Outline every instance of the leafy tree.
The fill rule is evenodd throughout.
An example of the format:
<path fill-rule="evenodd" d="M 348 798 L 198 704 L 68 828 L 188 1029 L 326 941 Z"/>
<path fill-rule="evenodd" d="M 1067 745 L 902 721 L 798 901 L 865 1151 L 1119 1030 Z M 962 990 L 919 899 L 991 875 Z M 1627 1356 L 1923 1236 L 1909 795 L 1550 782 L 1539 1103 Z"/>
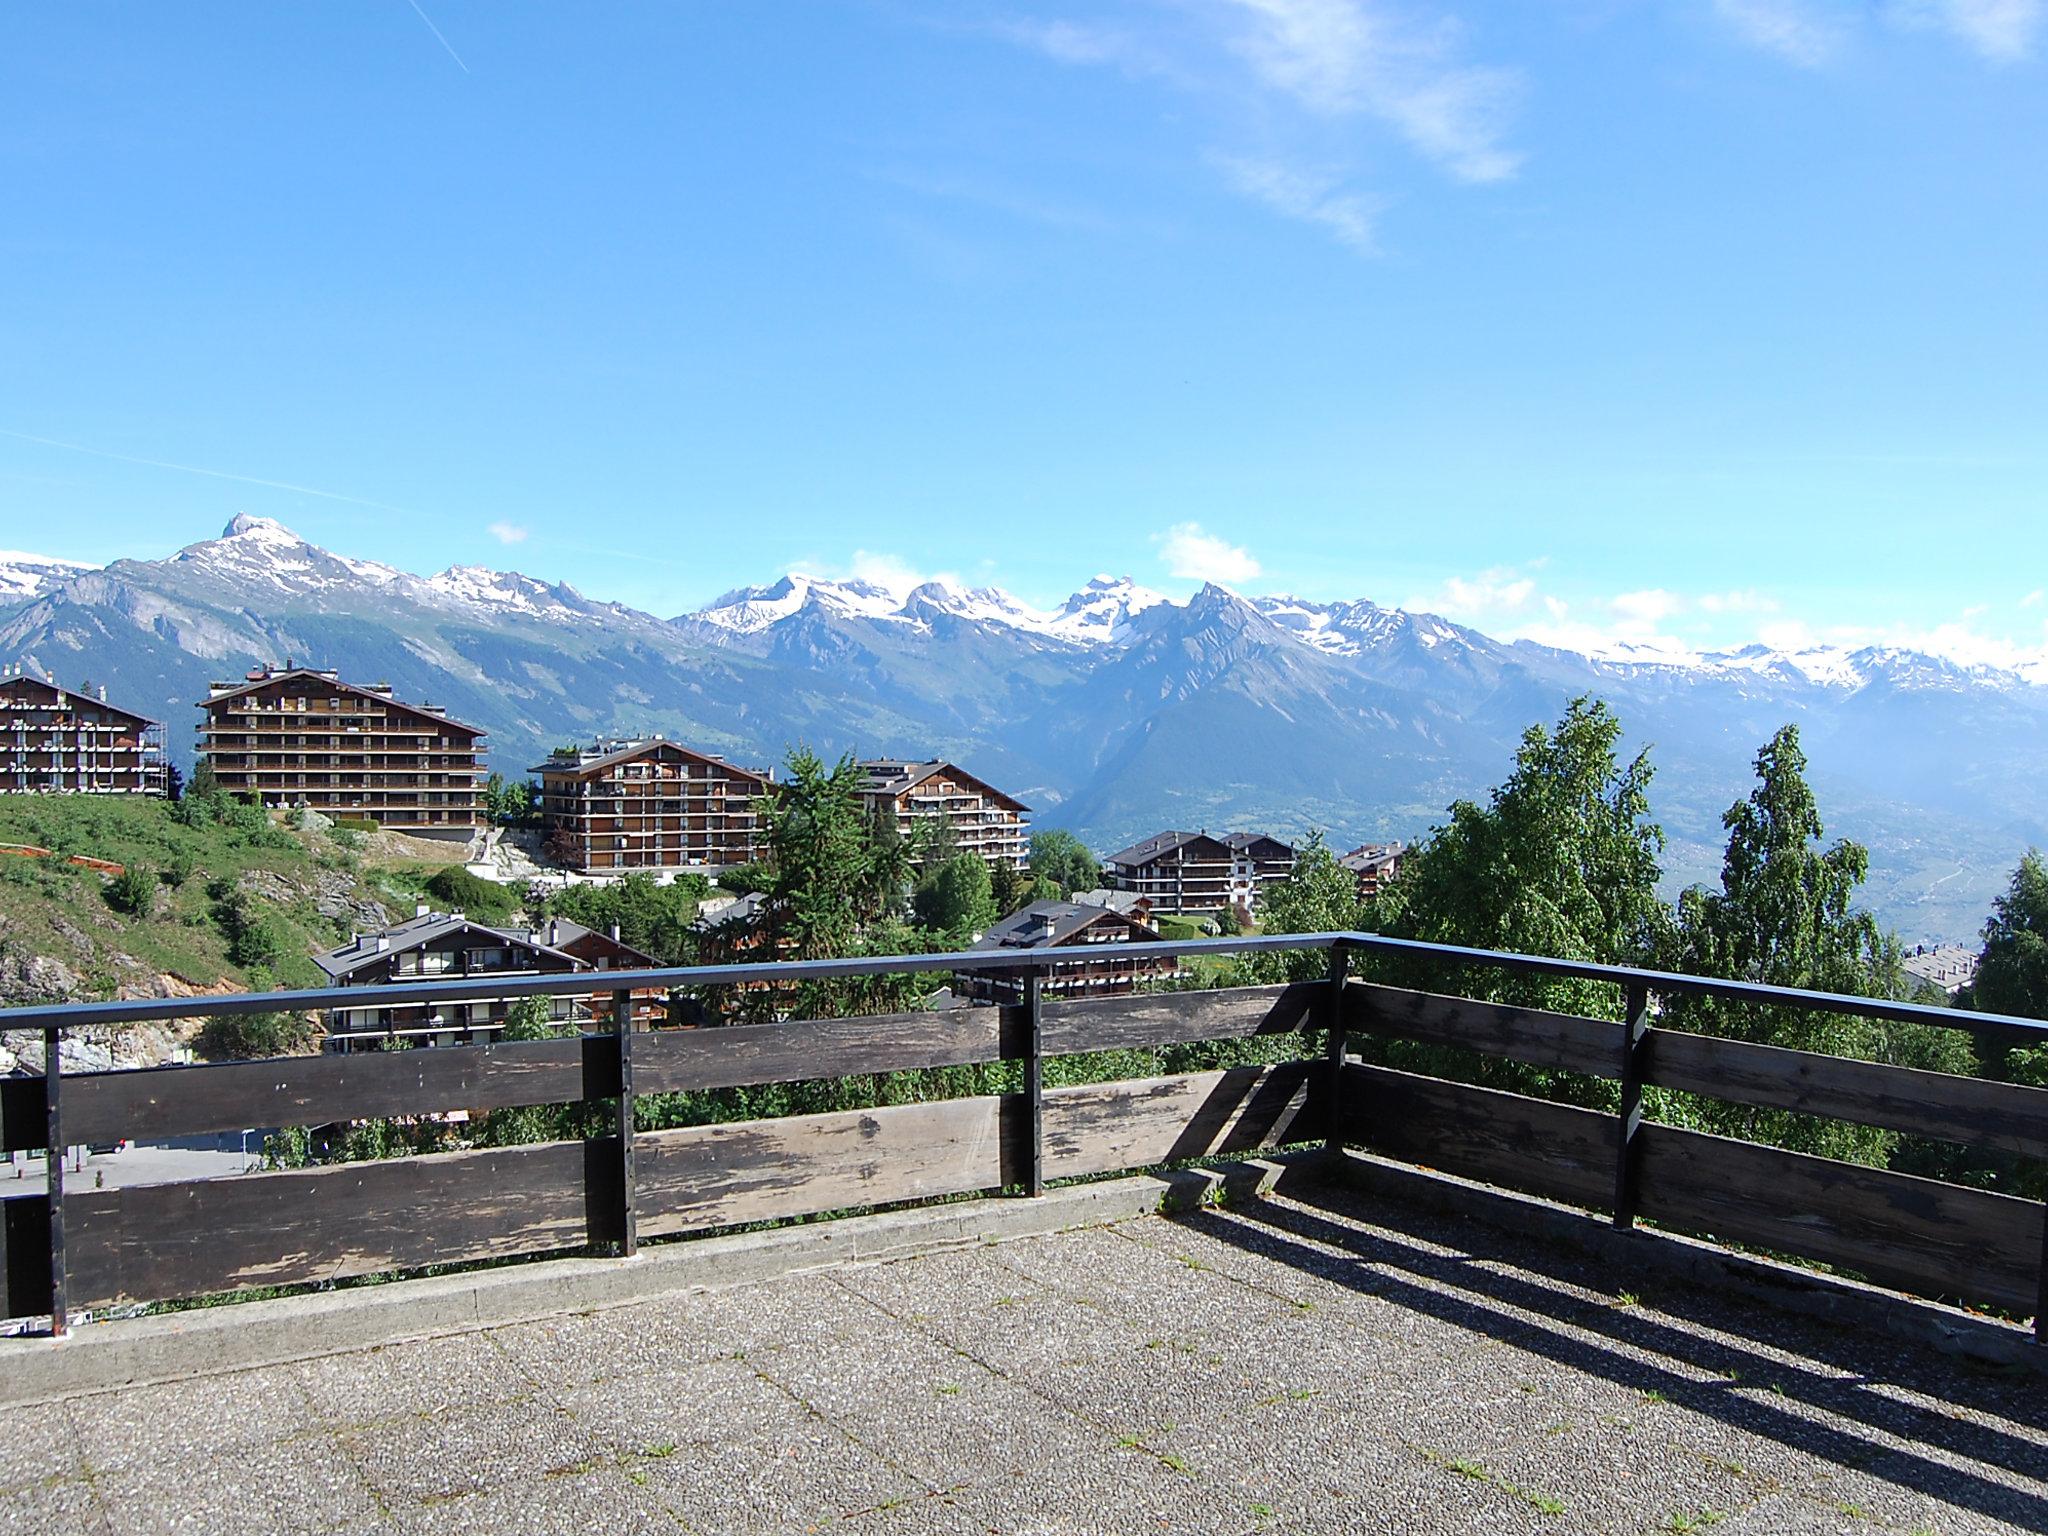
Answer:
<path fill-rule="evenodd" d="M 2048 871 L 2038 851 L 2029 848 L 2012 877 L 2007 891 L 1995 900 L 1993 914 L 1983 930 L 1983 946 L 1967 1002 L 1981 1011 L 2048 1019 Z"/>
<path fill-rule="evenodd" d="M 1381 894 L 1375 914 L 1379 930 L 1392 936 L 1593 962 L 1641 964 L 1655 960 L 1668 945 L 1669 915 L 1657 893 L 1664 834 L 1649 814 L 1648 791 L 1654 772 L 1646 750 L 1624 763 L 1618 755 L 1622 725 L 1605 703 L 1582 697 L 1571 702 L 1553 733 L 1534 725 L 1524 734 L 1511 775 L 1483 806 L 1464 800 L 1411 852 L 1398 879 Z M 1612 986 L 1528 975 L 1468 972 L 1459 976 L 1459 991 L 1532 1006 L 1618 1018 L 1619 1001 Z M 1413 973 L 1415 984 L 1445 985 L 1440 968 L 1392 967 Z"/>
<path fill-rule="evenodd" d="M 533 1041 L 557 1038 L 571 1032 L 572 1027 L 555 1020 L 551 1000 L 545 997 L 528 997 L 515 1000 L 508 1007 L 505 1021 L 500 1033 L 504 1041 Z"/>
<path fill-rule="evenodd" d="M 634 871 L 615 883 L 570 886 L 547 900 L 547 915 L 566 918 L 606 934 L 616 925 L 621 940 L 663 965 L 691 964 L 697 960 L 697 937 L 694 927 L 701 902 L 710 890 L 702 876 L 681 874 L 665 885 L 645 871 Z"/>
<path fill-rule="evenodd" d="M 988 866 L 991 900 L 998 917 L 1015 911 L 1040 897 L 1036 894 L 1039 885 L 1050 885 L 1041 878 L 1034 880 L 1027 872 L 1018 870 L 1005 863 L 993 863 Z M 1058 899 L 1062 894 L 1055 885 L 1051 892 L 1053 899 Z"/>
<path fill-rule="evenodd" d="M 1899 944 L 1853 901 L 1870 865 L 1866 849 L 1847 839 L 1822 847 L 1824 829 L 1795 726 L 1782 727 L 1756 757 L 1757 787 L 1722 818 L 1729 835 L 1720 891 L 1692 887 L 1680 898 L 1676 967 L 1694 974 L 1879 998 L 1902 998 L 1906 993 Z M 1967 1039 L 1952 1031 L 1798 1009 L 1755 1006 L 1682 995 L 1666 1001 L 1666 1021 L 1674 1026 L 1769 1044 L 1943 1071 L 1970 1073 L 1976 1064 Z M 1717 1131 L 1854 1161 L 1882 1164 L 1896 1137 L 1884 1131 L 1750 1107 L 1666 1098 L 1659 1113 L 1665 1118 L 1686 1118 L 1689 1111 Z"/>
<path fill-rule="evenodd" d="M 104 897 L 108 905 L 116 911 L 131 916 L 147 916 L 152 910 L 159 881 L 154 872 L 136 865 L 129 865 L 105 886 Z"/>
<path fill-rule="evenodd" d="M 928 871 L 919 883 L 912 905 L 920 928 L 961 940 L 987 929 L 1000 914 L 993 893 L 989 864 L 975 853 L 959 853 Z"/>
<path fill-rule="evenodd" d="M 501 772 L 492 771 L 487 778 L 481 795 L 487 818 L 496 825 L 511 827 L 529 825 L 537 818 L 538 798 L 535 785 L 529 781 L 508 781 Z"/>
<path fill-rule="evenodd" d="M 215 769 L 209 759 L 200 759 L 186 789 L 186 796 L 205 798 L 221 796 L 224 792 Z"/>
<path fill-rule="evenodd" d="M 1101 883 L 1100 867 L 1094 856 L 1075 834 L 1065 830 L 1053 829 L 1034 832 L 1030 840 L 1029 865 L 1034 875 L 1051 881 L 1058 886 L 1060 895 L 1069 897 L 1076 891 L 1094 889 Z"/>
<path fill-rule="evenodd" d="M 1320 832 L 1313 832 L 1298 849 L 1295 867 L 1290 876 L 1268 887 L 1261 899 L 1263 931 L 1269 934 L 1293 934 L 1357 930 L 1359 922 L 1356 879 L 1329 850 Z M 1284 979 L 1307 980 L 1326 974 L 1329 956 L 1316 950 L 1293 953 L 1263 953 L 1246 956 L 1236 968 L 1246 982 L 1271 982 Z M 1233 934 L 1239 931 L 1238 920 L 1226 910 L 1218 924 L 1218 932 Z"/>
<path fill-rule="evenodd" d="M 773 931 L 792 959 L 825 958 L 852 953 L 864 924 L 879 916 L 883 903 L 868 822 L 860 793 L 864 777 L 849 754 L 830 767 L 809 748 L 798 748 L 789 757 L 785 777 L 764 807 L 763 836 L 772 873 L 767 886 Z"/>

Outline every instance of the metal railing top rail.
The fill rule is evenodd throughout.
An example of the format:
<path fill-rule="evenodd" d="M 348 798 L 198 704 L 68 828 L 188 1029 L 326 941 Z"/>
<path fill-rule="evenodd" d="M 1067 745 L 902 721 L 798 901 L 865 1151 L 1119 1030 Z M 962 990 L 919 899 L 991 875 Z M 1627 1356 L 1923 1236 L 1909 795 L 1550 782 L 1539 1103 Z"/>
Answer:
<path fill-rule="evenodd" d="M 1786 1007 L 1952 1029 L 2022 1047 L 2048 1045 L 2048 1021 L 1611 964 L 1493 951 L 1351 931 L 1116 944 L 1086 949 L 980 950 L 853 958 L 461 978 L 241 994 L 40 1005 L 0 1009 L 0 1030 L 48 1030 L 290 1010 L 351 1009 L 475 1000 L 484 982 L 493 999 L 737 985 L 854 979 L 888 974 L 993 971 L 1038 974 L 1081 960 L 1140 960 L 1336 948 L 1426 959 L 1454 966 L 1488 968 L 1642 988 L 1654 994 L 1691 994 L 1756 1006 Z"/>

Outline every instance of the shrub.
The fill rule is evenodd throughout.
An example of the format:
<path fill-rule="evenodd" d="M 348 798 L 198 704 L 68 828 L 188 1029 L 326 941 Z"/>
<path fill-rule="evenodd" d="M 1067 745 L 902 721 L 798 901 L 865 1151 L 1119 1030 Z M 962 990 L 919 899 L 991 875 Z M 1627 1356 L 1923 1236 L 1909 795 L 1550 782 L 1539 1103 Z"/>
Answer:
<path fill-rule="evenodd" d="M 436 871 L 424 881 L 423 890 L 449 910 L 460 910 L 469 916 L 488 923 L 502 921 L 517 909 L 518 897 L 507 887 L 480 877 L 459 866 L 451 866 Z"/>
<path fill-rule="evenodd" d="M 252 1059 L 307 1053 L 317 1042 L 320 1031 L 305 1014 L 277 1011 L 248 1014 L 210 1016 L 202 1027 L 197 1043 L 201 1054 L 213 1059 Z"/>
<path fill-rule="evenodd" d="M 132 864 L 108 882 L 104 893 L 107 904 L 116 911 L 132 916 L 147 916 L 153 906 L 158 880 L 154 872 Z"/>

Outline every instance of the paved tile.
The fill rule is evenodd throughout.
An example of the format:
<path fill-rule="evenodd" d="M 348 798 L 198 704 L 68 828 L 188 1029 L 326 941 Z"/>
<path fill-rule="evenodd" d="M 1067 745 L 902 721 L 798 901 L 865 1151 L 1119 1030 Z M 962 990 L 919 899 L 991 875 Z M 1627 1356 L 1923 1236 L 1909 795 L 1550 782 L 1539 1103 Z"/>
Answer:
<path fill-rule="evenodd" d="M 1092 1533 L 1527 1533 L 1616 1536 L 1671 1530 L 1760 1533 L 2048 1532 L 2048 1390 L 1694 1288 L 1628 1294 L 1627 1280 L 1586 1260 L 1471 1224 L 1338 1193 L 1065 1233 L 708 1293 L 0 1415 L 0 1532 L 152 1531 L 659 1532 Z"/>

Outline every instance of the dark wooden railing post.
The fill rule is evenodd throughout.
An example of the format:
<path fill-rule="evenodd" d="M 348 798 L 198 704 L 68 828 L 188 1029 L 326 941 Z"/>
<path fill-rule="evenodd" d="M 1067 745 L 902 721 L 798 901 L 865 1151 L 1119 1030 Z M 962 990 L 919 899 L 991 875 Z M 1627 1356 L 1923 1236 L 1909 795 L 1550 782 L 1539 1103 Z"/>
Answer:
<path fill-rule="evenodd" d="M 2034 1331 L 2037 1344 L 2048 1345 L 2048 1202 L 2044 1202 L 2043 1213 L 2043 1244 L 2037 1282 L 2037 1299 L 2034 1323 Z"/>
<path fill-rule="evenodd" d="M 65 1140 L 62 1124 L 61 1083 L 61 1031 L 55 1027 L 44 1028 L 45 1055 L 44 1087 L 46 1114 L 46 1164 L 51 1326 L 52 1337 L 61 1339 L 69 1334 L 68 1295 L 64 1217 L 64 1168 Z"/>
<path fill-rule="evenodd" d="M 634 1093 L 632 1059 L 633 1016 L 633 994 L 625 989 L 613 994 L 614 1032 L 617 1042 L 619 1082 L 618 1086 L 616 1124 L 619 1141 L 619 1169 L 621 1181 L 621 1220 L 619 1250 L 621 1257 L 633 1257 L 637 1251 L 637 1227 Z"/>
<path fill-rule="evenodd" d="M 1341 1112 L 1343 1071 L 1348 1035 L 1344 1018 L 1344 991 L 1348 975 L 1349 949 L 1341 940 L 1332 944 L 1328 966 L 1326 996 L 1320 1001 L 1329 1035 L 1326 1047 L 1327 1071 L 1324 1099 L 1327 1121 L 1326 1150 L 1333 1154 L 1343 1151 L 1345 1140 Z"/>
<path fill-rule="evenodd" d="M 1625 1230 L 1634 1226 L 1638 1194 L 1639 1134 L 1642 1116 L 1641 1099 L 1648 1032 L 1647 1016 L 1648 988 L 1642 981 L 1625 984 L 1625 1017 L 1622 1033 L 1619 1117 L 1615 1187 L 1613 1205 L 1613 1225 Z"/>
<path fill-rule="evenodd" d="M 1035 1198 L 1044 1192 L 1043 1089 L 1042 1052 L 1042 978 L 1035 968 L 1025 976 L 1023 998 L 1026 1055 L 1025 1090 L 1029 1143 L 1026 1183 L 1027 1193 Z"/>

